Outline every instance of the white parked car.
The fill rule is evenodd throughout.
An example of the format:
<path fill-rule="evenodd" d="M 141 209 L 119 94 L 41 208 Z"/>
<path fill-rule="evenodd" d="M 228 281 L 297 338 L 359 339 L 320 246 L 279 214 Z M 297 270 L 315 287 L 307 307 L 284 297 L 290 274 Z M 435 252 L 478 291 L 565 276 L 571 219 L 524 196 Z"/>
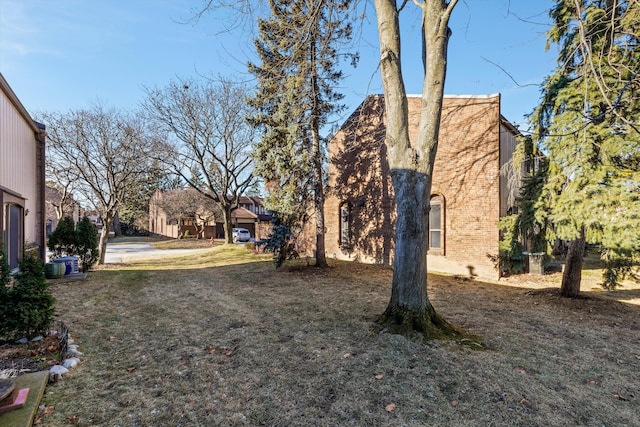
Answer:
<path fill-rule="evenodd" d="M 251 238 L 250 233 L 247 229 L 243 228 L 233 228 L 232 237 L 232 239 L 234 243 L 243 242 L 249 242 Z"/>

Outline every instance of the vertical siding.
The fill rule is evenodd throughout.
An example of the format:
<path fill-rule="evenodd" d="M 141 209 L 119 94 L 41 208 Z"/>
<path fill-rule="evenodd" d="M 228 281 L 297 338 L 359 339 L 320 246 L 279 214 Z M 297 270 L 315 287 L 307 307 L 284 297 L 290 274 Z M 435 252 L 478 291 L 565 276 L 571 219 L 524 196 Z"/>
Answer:
<path fill-rule="evenodd" d="M 7 188 L 26 199 L 24 208 L 29 210 L 29 214 L 25 218 L 25 241 L 36 241 L 39 234 L 36 229 L 38 206 L 37 202 L 38 194 L 37 178 L 39 174 L 36 165 L 36 154 L 37 144 L 33 128 L 17 110 L 4 91 L 0 91 L 0 186 Z"/>
<path fill-rule="evenodd" d="M 517 145 L 519 141 L 514 129 L 502 123 L 500 125 L 500 165 L 501 169 L 500 186 L 500 216 L 506 216 L 508 209 L 515 205 L 515 197 L 519 194 L 520 181 L 509 183 L 509 172 L 514 167 L 510 163 Z"/>

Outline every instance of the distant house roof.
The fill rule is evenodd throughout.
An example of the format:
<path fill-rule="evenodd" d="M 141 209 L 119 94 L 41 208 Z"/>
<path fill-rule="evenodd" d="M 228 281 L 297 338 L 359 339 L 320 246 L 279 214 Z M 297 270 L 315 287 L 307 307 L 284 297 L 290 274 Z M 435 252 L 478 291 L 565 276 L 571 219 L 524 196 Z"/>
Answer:
<path fill-rule="evenodd" d="M 239 208 L 235 209 L 231 214 L 233 218 L 242 219 L 258 219 L 258 215 L 255 214 L 251 212 L 244 208 Z"/>

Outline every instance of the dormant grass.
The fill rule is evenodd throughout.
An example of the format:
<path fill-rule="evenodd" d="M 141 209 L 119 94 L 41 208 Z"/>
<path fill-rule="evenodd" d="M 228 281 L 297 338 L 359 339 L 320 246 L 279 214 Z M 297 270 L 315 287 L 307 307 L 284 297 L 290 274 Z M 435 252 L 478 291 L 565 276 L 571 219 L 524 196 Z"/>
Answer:
<path fill-rule="evenodd" d="M 256 255 L 240 246 L 220 245 L 196 255 L 142 260 L 92 271 L 86 281 L 62 283 L 51 286 L 57 301 L 57 316 L 66 323 L 84 355 L 81 364 L 62 381 L 48 386 L 43 402 L 51 410 L 40 415 L 43 425 L 128 426 L 543 426 L 638 426 L 640 409 L 640 306 L 617 301 L 640 297 L 640 290 L 624 287 L 619 294 L 586 288 L 585 299 L 567 300 L 557 297 L 557 277 L 545 277 L 542 281 L 529 277 L 494 284 L 446 276 L 430 275 L 428 289 L 433 304 L 445 318 L 484 338 L 488 350 L 477 351 L 454 342 L 423 342 L 394 335 L 374 333 L 374 321 L 384 310 L 390 296 L 390 268 L 333 261 L 329 270 L 318 270 L 300 261 L 276 271 L 267 255 Z"/>

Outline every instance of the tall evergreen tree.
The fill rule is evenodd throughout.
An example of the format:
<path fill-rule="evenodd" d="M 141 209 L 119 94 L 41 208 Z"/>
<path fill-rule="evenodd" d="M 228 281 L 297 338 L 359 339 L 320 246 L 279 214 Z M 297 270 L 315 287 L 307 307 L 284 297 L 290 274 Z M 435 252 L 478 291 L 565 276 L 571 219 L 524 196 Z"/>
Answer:
<path fill-rule="evenodd" d="M 631 260 L 640 253 L 640 56 L 637 49 L 639 39 L 640 3 L 633 0 L 558 0 L 550 12 L 554 24 L 548 34 L 548 42 L 559 45 L 558 66 L 544 83 L 541 102 L 532 115 L 531 119 L 538 142 L 549 158 L 548 176 L 540 202 L 547 212 L 559 238 L 570 241 L 561 290 L 563 296 L 573 297 L 579 293 L 584 241 L 601 245 L 609 274 L 605 275 L 605 285 L 611 287 L 621 277 L 618 273 L 628 271 Z"/>
<path fill-rule="evenodd" d="M 297 228 L 304 220 L 309 200 L 313 200 L 316 229 L 316 266 L 326 266 L 324 238 L 324 213 L 323 173 L 325 141 L 320 134 L 330 115 L 344 108 L 339 102 L 344 97 L 333 89 L 343 74 L 337 70 L 339 44 L 351 39 L 351 26 L 345 18 L 350 0 L 269 0 L 272 17 L 258 20 L 259 38 L 254 42 L 261 64 L 249 64 L 249 70 L 258 78 L 258 88 L 250 103 L 259 110 L 250 122 L 263 128 L 265 134 L 255 148 L 256 173 L 266 181 L 269 194 L 265 203 L 291 228 Z"/>

